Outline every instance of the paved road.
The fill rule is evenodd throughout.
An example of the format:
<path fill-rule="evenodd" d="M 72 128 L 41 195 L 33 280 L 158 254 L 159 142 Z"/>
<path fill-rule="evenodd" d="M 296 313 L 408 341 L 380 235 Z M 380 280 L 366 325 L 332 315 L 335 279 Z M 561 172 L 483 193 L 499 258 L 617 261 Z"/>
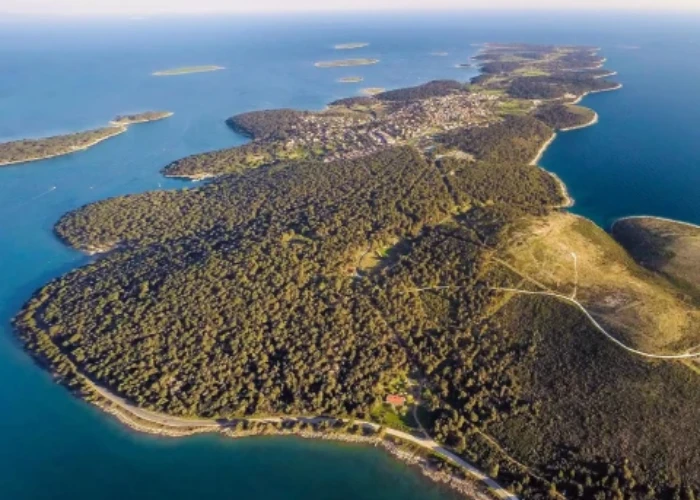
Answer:
<path fill-rule="evenodd" d="M 209 419 L 193 419 L 168 415 L 136 407 L 124 399 L 106 389 L 88 381 L 90 386 L 103 397 L 127 412 L 145 421 L 172 428 L 188 428 L 193 427 L 217 429 L 223 427 L 222 423 Z M 384 427 L 386 434 L 413 443 L 430 450 L 463 469 L 473 478 L 482 482 L 490 489 L 491 493 L 499 498 L 507 500 L 519 500 L 518 498 L 472 465 L 440 445 L 432 439 L 425 437 L 418 437 L 411 434 L 394 429 Z M 256 422 L 280 422 L 291 419 L 313 423 L 325 420 L 344 420 L 334 418 L 315 416 L 286 416 L 280 417 L 247 418 L 246 420 Z M 377 430 L 382 426 L 371 422 L 355 420 L 356 424 Z"/>

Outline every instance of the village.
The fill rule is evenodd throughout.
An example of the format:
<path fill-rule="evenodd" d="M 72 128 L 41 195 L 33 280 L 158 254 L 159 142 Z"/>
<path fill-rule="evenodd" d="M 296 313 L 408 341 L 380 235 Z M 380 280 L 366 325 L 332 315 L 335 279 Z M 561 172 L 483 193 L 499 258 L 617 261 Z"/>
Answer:
<path fill-rule="evenodd" d="M 378 99 L 371 99 L 377 103 L 370 107 L 364 106 L 360 109 L 344 106 L 332 106 L 328 111 L 300 116 L 298 122 L 290 127 L 289 131 L 292 138 L 284 146 L 289 150 L 300 148 L 320 153 L 326 162 L 341 159 L 351 159 L 371 154 L 392 145 L 408 143 L 423 138 L 458 128 L 483 125 L 494 120 L 497 96 L 483 93 L 460 93 L 418 100 L 385 103 Z"/>

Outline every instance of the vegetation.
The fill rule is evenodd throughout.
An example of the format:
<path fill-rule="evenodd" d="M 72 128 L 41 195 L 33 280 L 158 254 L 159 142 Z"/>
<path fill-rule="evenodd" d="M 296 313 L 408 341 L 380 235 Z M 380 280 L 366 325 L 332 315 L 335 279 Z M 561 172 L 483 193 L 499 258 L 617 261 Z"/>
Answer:
<path fill-rule="evenodd" d="M 589 109 L 571 105 L 558 103 L 542 106 L 538 109 L 534 115 L 538 119 L 554 129 L 560 130 L 578 127 L 589 123 L 595 118 L 595 113 Z"/>
<path fill-rule="evenodd" d="M 228 119 L 227 124 L 238 132 L 253 138 L 272 140 L 283 140 L 295 133 L 290 129 L 298 123 L 299 119 L 310 114 L 305 112 L 288 109 L 278 109 L 276 110 L 267 110 L 245 113 L 237 115 Z"/>
<path fill-rule="evenodd" d="M 112 126 L 76 133 L 37 139 L 27 139 L 3 143 L 0 143 L 0 166 L 33 161 L 64 155 L 88 148 L 102 141 L 125 131 L 124 127 Z"/>
<path fill-rule="evenodd" d="M 696 299 L 700 301 L 700 227 L 652 217 L 635 217 L 617 220 L 612 228 L 612 233 L 616 240 L 621 243 L 637 262 L 649 269 L 661 273 L 679 288 Z"/>
<path fill-rule="evenodd" d="M 467 91 L 465 85 L 459 82 L 452 80 L 436 80 L 418 86 L 388 91 L 377 95 L 375 98 L 386 101 L 404 101 L 417 100 L 456 94 L 457 93 L 463 93 Z"/>
<path fill-rule="evenodd" d="M 527 99 L 555 99 L 570 96 L 578 96 L 587 92 L 601 91 L 615 88 L 617 84 L 604 80 L 575 72 L 561 73 L 545 76 L 524 76 L 513 79 L 508 88 L 508 93 L 513 97 Z"/>
<path fill-rule="evenodd" d="M 590 499 L 637 498 L 690 499 L 700 493 L 699 433 L 700 387 L 696 373 L 683 364 L 646 361 L 610 342 L 576 308 L 552 297 L 507 294 L 498 288 L 547 289 L 570 294 L 576 285 L 579 299 L 633 297 L 620 314 L 641 310 L 635 332 L 694 313 L 672 282 L 636 265 L 625 251 L 594 225 L 552 210 L 563 201 L 556 180 L 530 162 L 556 129 L 569 124 L 580 109 L 552 102 L 502 118 L 496 111 L 514 100 L 503 93 L 519 88 L 529 96 L 551 86 L 554 94 L 590 91 L 593 77 L 572 72 L 598 60 L 591 48 L 490 44 L 480 59 L 486 64 L 517 63 L 516 73 L 496 73 L 469 88 L 457 82 L 437 82 L 369 97 L 344 99 L 322 113 L 281 110 L 248 113 L 229 119 L 230 126 L 254 139 L 246 146 L 188 157 L 165 168 L 169 175 L 223 174 L 202 187 L 174 192 L 155 192 L 104 200 L 65 215 L 57 224 L 56 233 L 75 248 L 116 250 L 48 284 L 34 295 L 14 320 L 26 348 L 68 385 L 79 384 L 78 372 L 139 406 L 176 415 L 232 419 L 265 414 L 353 416 L 378 419 L 385 425 L 414 427 L 410 412 L 398 414 L 381 402 L 409 372 L 421 385 L 421 421 L 430 434 L 527 500 L 561 496 Z M 668 350 L 686 348 L 688 328 L 662 346 Z M 578 277 L 572 271 L 571 250 L 581 258 Z M 381 261 L 364 266 L 365 254 Z M 364 432 L 358 425 L 348 425 L 348 432 Z M 638 299 L 653 309 L 634 308 Z"/>
<path fill-rule="evenodd" d="M 591 222 L 568 214 L 551 214 L 544 218 L 524 218 L 514 225 L 501 256 L 522 273 L 549 290 L 568 297 L 575 291 L 577 300 L 587 308 L 605 328 L 630 346 L 651 354 L 670 354 L 683 352 L 700 344 L 700 311 L 697 306 L 680 296 L 678 288 L 659 276 L 653 275 L 637 265 L 621 247 L 604 231 Z"/>
<path fill-rule="evenodd" d="M 440 144 L 448 148 L 455 148 L 472 155 L 477 159 L 492 163 L 513 165 L 527 163 L 533 159 L 542 145 L 552 134 L 552 129 L 533 117 L 527 116 L 508 116 L 503 120 L 486 127 L 475 127 L 455 130 L 441 135 L 435 139 Z"/>
<path fill-rule="evenodd" d="M 437 170 L 409 148 L 398 148 L 353 162 L 307 163 L 260 169 L 188 193 L 200 202 L 190 202 L 187 219 L 178 224 L 170 216 L 179 208 L 165 205 L 156 213 L 139 197 L 131 197 L 131 211 L 124 211 L 122 201 L 105 202 L 80 225 L 63 224 L 56 229 L 73 244 L 100 244 L 92 237 L 94 228 L 127 227 L 126 235 L 117 230 L 107 238 L 119 235 L 126 248 L 51 284 L 28 305 L 19 322 L 33 350 L 42 351 L 38 341 L 47 334 L 62 352 L 100 382 L 141 405 L 174 414 L 216 416 L 257 413 L 301 413 L 366 414 L 380 396 L 374 389 L 406 360 L 372 305 L 369 295 L 347 276 L 352 250 L 398 236 L 417 234 L 424 224 L 438 222 L 449 210 L 450 198 Z M 47 325 L 49 334 L 38 326 Z"/>
<path fill-rule="evenodd" d="M 512 209 L 518 208 L 543 213 L 550 207 L 560 205 L 563 201 L 559 185 L 553 177 L 538 167 L 530 165 L 498 163 L 474 162 L 451 157 L 444 157 L 439 164 L 447 176 L 447 180 L 458 206 L 469 206 L 475 203 L 482 205 L 505 204 Z"/>
<path fill-rule="evenodd" d="M 110 122 L 115 125 L 127 125 L 155 121 L 167 118 L 173 115 L 173 112 L 157 111 L 149 111 L 140 113 L 127 115 L 119 115 Z"/>
<path fill-rule="evenodd" d="M 81 132 L 37 139 L 29 139 L 0 143 L 0 167 L 13 164 L 35 161 L 68 154 L 89 148 L 102 141 L 126 131 L 128 125 L 163 119 L 172 116 L 172 112 L 156 111 L 148 111 L 143 113 L 128 115 L 119 115 L 110 122 L 110 126 Z"/>

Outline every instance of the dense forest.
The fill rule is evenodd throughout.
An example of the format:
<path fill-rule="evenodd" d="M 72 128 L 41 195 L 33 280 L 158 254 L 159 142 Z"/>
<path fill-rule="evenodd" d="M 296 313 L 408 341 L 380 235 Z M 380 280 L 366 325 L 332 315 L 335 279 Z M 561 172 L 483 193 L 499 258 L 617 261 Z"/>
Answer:
<path fill-rule="evenodd" d="M 280 109 L 278 110 L 267 110 L 245 113 L 237 115 L 228 119 L 227 124 L 238 132 L 253 138 L 268 140 L 284 140 L 294 132 L 290 129 L 302 118 L 310 113 L 287 109 Z"/>
<path fill-rule="evenodd" d="M 440 97 L 468 91 L 464 84 L 453 80 L 436 80 L 418 86 L 388 91 L 376 95 L 374 98 L 385 101 L 406 101 L 424 99 L 435 97 Z"/>
<path fill-rule="evenodd" d="M 554 99 L 561 98 L 567 95 L 578 96 L 586 92 L 599 91 L 615 88 L 617 84 L 605 80 L 574 72 L 558 73 L 546 76 L 517 77 L 512 80 L 508 88 L 508 94 L 513 97 L 527 99 Z"/>
<path fill-rule="evenodd" d="M 549 127 L 540 121 L 530 116 L 508 116 L 504 120 L 485 127 L 475 127 L 454 130 L 436 137 L 436 142 L 444 147 L 457 149 L 473 155 L 477 159 L 492 163 L 511 164 L 525 164 L 533 159 L 544 142 L 550 138 L 553 132 Z"/>
<path fill-rule="evenodd" d="M 321 142 L 317 150 L 289 149 L 302 122 L 308 121 L 328 136 L 324 113 L 283 110 L 248 113 L 231 118 L 228 125 L 256 139 L 245 146 L 183 158 L 165 168 L 166 175 L 219 174 L 205 186 L 179 191 L 145 193 L 100 201 L 67 214 L 56 224 L 56 233 L 72 247 L 113 251 L 39 289 L 14 320 L 22 339 L 33 354 L 68 385 L 80 386 L 81 374 L 142 407 L 178 415 L 231 419 L 264 414 L 319 414 L 368 418 L 396 378 L 412 376 L 424 390 L 419 400 L 428 432 L 526 500 L 560 497 L 594 499 L 640 498 L 693 499 L 700 491 L 699 435 L 700 389 L 696 374 L 681 364 L 643 361 L 609 343 L 571 306 L 545 297 L 512 297 L 496 288 L 534 286 L 497 259 L 522 217 L 544 217 L 564 201 L 556 180 L 531 162 L 556 129 L 577 125 L 589 112 L 560 103 L 544 103 L 523 116 L 491 116 L 477 127 L 463 124 L 398 145 L 393 143 L 358 157 L 338 159 L 323 155 L 331 149 Z M 457 82 L 435 81 L 422 86 L 334 102 L 328 121 L 342 115 L 369 121 L 391 109 L 441 115 L 429 106 L 431 99 L 462 99 L 477 91 Z M 488 64 L 515 60 L 526 69 L 539 66 L 580 68 L 595 61 L 592 49 L 515 44 L 487 46 L 480 59 Z M 557 95 L 612 84 L 574 73 L 570 76 L 520 76 L 500 73 L 486 89 L 534 95 L 551 86 Z M 375 266 L 360 266 L 361 257 L 372 250 L 384 256 Z M 396 128 L 419 123 L 410 113 Z"/>
<path fill-rule="evenodd" d="M 586 108 L 558 103 L 539 107 L 534 114 L 535 117 L 552 128 L 558 130 L 581 126 L 590 122 L 594 117 L 594 112 Z"/>
<path fill-rule="evenodd" d="M 123 211 L 124 205 L 108 201 L 85 217 L 96 221 L 75 237 L 87 238 L 110 217 L 113 228 L 127 223 L 128 246 L 49 285 L 27 308 L 18 322 L 34 350 L 43 334 L 37 326 L 46 325 L 52 341 L 90 376 L 143 406 L 175 414 L 213 416 L 260 413 L 327 413 L 364 415 L 381 395 L 375 392 L 378 383 L 403 365 L 403 356 L 366 295 L 357 291 L 350 276 L 356 252 L 400 236 L 417 234 L 425 224 L 436 223 L 447 215 L 452 202 L 438 170 L 410 148 L 397 148 L 353 162 L 305 163 L 249 171 L 246 175 L 184 194 L 197 197 L 199 202 L 188 202 L 189 219 L 172 225 L 173 208 L 164 197 L 157 212 L 148 194 L 131 198 L 132 209 Z"/>
<path fill-rule="evenodd" d="M 275 162 L 284 155 L 284 150 L 275 143 L 259 142 L 252 142 L 242 146 L 193 155 L 175 161 L 162 169 L 163 175 L 175 177 L 181 176 L 188 177 L 219 175 L 239 172 Z"/>

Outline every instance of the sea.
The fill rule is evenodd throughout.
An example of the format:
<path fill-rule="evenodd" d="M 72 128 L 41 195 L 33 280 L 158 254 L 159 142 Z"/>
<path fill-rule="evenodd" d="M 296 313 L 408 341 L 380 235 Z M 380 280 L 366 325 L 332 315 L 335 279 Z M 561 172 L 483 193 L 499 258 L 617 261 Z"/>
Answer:
<path fill-rule="evenodd" d="M 617 217 L 647 213 L 700 224 L 700 31 L 700 15 L 616 12 L 485 12 L 391 13 L 105 18 L 32 18 L 3 16 L 0 20 L 0 142 L 66 133 L 104 126 L 114 115 L 155 109 L 175 112 L 171 119 L 131 127 L 125 133 L 80 153 L 0 169 L 0 498 L 14 500 L 61 499 L 339 499 L 452 499 L 455 495 L 374 447 L 276 437 L 235 440 L 209 435 L 172 439 L 135 433 L 63 389 L 23 351 L 11 327 L 11 319 L 35 290 L 54 277 L 90 262 L 90 257 L 64 246 L 52 233 L 53 224 L 66 212 L 104 198 L 159 189 L 183 189 L 194 184 L 162 177 L 158 171 L 169 162 L 187 155 L 242 144 L 247 140 L 231 131 L 223 121 L 235 113 L 268 108 L 321 109 L 333 99 L 358 94 L 363 87 L 401 88 L 435 79 L 469 80 L 478 70 L 458 68 L 487 41 L 599 45 L 624 89 L 587 96 L 583 102 L 601 115 L 599 125 L 559 135 L 540 163 L 563 178 L 576 202 L 572 211 L 590 218 L 606 229 Z M 315 61 L 351 57 L 375 57 L 381 62 L 373 66 L 321 69 L 313 66 Z M 175 67 L 212 64 L 226 67 L 221 71 L 170 77 L 151 77 L 153 71 Z M 369 42 L 369 47 L 350 51 L 333 50 L 334 43 Z M 363 76 L 362 84 L 337 83 L 342 76 Z"/>

